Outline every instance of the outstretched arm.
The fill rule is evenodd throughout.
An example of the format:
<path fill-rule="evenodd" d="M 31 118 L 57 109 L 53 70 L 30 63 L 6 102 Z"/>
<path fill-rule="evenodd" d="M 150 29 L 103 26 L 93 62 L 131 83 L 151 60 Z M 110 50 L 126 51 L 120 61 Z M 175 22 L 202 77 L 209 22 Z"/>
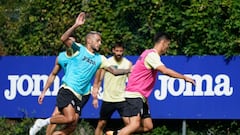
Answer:
<path fill-rule="evenodd" d="M 56 58 L 55 63 L 55 65 L 48 78 L 43 90 L 41 94 L 38 98 L 38 103 L 41 104 L 42 104 L 43 100 L 45 96 L 45 94 L 50 86 L 51 86 L 56 77 L 56 76 L 59 72 L 61 69 L 60 65 L 58 63 L 58 58 Z"/>
<path fill-rule="evenodd" d="M 183 79 L 188 82 L 193 83 L 191 84 L 195 85 L 195 81 L 193 79 L 183 75 L 171 69 L 166 67 L 165 65 L 160 65 L 162 66 L 157 66 L 159 67 L 155 68 L 163 74 L 167 75 L 171 77 L 182 79 Z"/>
<path fill-rule="evenodd" d="M 74 24 L 74 25 L 71 26 L 61 37 L 62 42 L 64 42 L 64 43 L 67 47 L 71 47 L 73 41 L 68 38 L 71 36 L 75 29 L 84 24 L 85 20 L 85 13 L 83 12 L 81 12 L 78 16 Z"/>
<path fill-rule="evenodd" d="M 111 73 L 115 75 L 122 75 L 130 73 L 131 68 L 127 69 L 117 69 L 108 62 L 105 56 L 101 55 L 102 63 L 100 67 L 101 68 L 102 68 Z"/>
<path fill-rule="evenodd" d="M 107 71 L 115 75 L 122 75 L 130 73 L 130 69 L 131 71 L 130 67 L 129 69 L 117 69 L 113 66 L 110 66 L 104 69 L 108 70 Z"/>
<path fill-rule="evenodd" d="M 148 65 L 152 68 L 159 71 L 163 74 L 167 75 L 171 77 L 182 79 L 183 79 L 188 82 L 193 83 L 191 84 L 195 85 L 195 81 L 192 79 L 177 72 L 171 69 L 166 67 L 162 62 L 161 59 L 159 61 L 159 55 L 155 52 L 151 52 L 153 53 L 149 53 L 146 57 L 145 59 L 146 65 L 144 66 Z"/>

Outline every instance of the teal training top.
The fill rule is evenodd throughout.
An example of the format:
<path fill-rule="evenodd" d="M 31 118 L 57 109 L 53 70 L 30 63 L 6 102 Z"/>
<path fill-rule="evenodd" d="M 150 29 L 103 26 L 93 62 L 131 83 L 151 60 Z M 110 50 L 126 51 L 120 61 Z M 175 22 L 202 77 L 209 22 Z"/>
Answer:
<path fill-rule="evenodd" d="M 64 76 L 63 79 L 63 83 L 69 87 L 77 93 L 83 95 L 87 93 L 89 93 L 89 91 L 91 88 L 91 81 L 93 78 L 98 68 L 100 67 L 101 63 L 101 56 L 97 53 L 93 53 L 89 52 L 85 46 L 81 45 L 79 47 L 79 53 L 74 57 L 70 59 L 67 65 L 66 71 Z M 77 46 L 77 43 L 73 42 L 72 46 L 74 47 Z"/>
<path fill-rule="evenodd" d="M 58 63 L 64 71 L 65 74 L 66 70 L 66 69 L 68 62 L 71 58 L 72 57 L 67 56 L 66 51 L 62 52 L 60 52 L 58 56 Z"/>
<path fill-rule="evenodd" d="M 68 56 L 67 53 L 67 51 L 60 52 L 58 56 L 58 63 L 64 71 L 65 74 L 66 69 L 69 59 L 70 59 L 76 55 L 74 54 L 77 54 L 79 49 L 79 45 L 81 45 L 76 43 L 73 49 L 72 56 Z"/>

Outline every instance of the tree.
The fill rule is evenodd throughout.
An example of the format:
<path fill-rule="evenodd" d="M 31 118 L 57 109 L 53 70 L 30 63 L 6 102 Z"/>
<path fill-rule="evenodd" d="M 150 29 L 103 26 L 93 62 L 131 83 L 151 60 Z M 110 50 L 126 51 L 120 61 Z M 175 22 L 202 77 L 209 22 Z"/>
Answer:
<path fill-rule="evenodd" d="M 1 29 L 0 40 L 5 50 L 7 50 L 7 55 L 56 55 L 65 48 L 60 40 L 61 34 L 70 26 L 73 24 L 79 12 L 84 11 L 87 13 L 87 20 L 85 25 L 74 33 L 78 41 L 84 42 L 84 37 L 86 33 L 92 30 L 99 31 L 102 33 L 103 42 L 100 53 L 108 56 L 111 52 L 111 45 L 120 41 L 126 44 L 126 55 L 139 55 L 144 49 L 153 47 L 152 36 L 158 31 L 164 31 L 168 33 L 172 36 L 172 41 L 167 55 L 224 55 L 226 56 L 239 55 L 240 45 L 239 33 L 240 23 L 240 5 L 237 1 L 233 0 L 212 1 L 212 0 L 191 1 L 183 0 L 120 0 L 122 1 L 114 0 L 110 1 L 106 0 L 97 0 L 93 1 L 85 0 L 78 0 L 71 2 L 64 0 L 51 2 L 46 0 L 19 0 L 21 5 L 16 4 L 18 11 L 14 12 L 15 19 L 9 19 L 9 15 L 4 14 L 12 8 L 8 6 L 7 2 L 1 4 L 0 9 L 1 13 L 0 16 L 4 16 L 4 21 L 0 21 L 3 26 Z"/>

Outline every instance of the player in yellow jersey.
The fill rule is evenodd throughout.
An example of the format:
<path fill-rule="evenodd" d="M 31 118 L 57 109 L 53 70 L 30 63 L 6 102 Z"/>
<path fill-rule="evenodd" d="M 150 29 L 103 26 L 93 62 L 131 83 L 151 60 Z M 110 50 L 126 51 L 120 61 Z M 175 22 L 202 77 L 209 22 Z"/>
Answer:
<path fill-rule="evenodd" d="M 100 116 L 97 127 L 95 131 L 95 135 L 101 135 L 103 134 L 103 130 L 107 123 L 107 119 L 108 121 L 116 110 L 120 115 L 125 123 L 125 125 L 127 121 L 126 117 L 122 117 L 123 116 L 123 112 L 125 100 L 124 95 L 125 91 L 126 81 L 128 76 L 127 74 L 116 76 L 109 72 L 105 71 L 103 88 L 104 89 L 103 96 L 103 100 L 100 111 Z M 112 48 L 113 56 L 107 59 L 110 65 L 115 67 L 118 69 L 130 69 L 132 65 L 132 64 L 127 58 L 123 57 L 124 50 L 124 46 L 120 43 L 116 43 Z"/>

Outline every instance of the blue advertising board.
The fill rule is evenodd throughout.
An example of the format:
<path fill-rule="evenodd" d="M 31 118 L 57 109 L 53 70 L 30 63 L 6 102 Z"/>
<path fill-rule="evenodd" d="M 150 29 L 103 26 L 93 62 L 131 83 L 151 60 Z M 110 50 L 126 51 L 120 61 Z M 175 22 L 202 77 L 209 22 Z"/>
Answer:
<path fill-rule="evenodd" d="M 196 87 L 182 80 L 168 77 L 159 73 L 156 82 L 154 89 L 149 98 L 149 102 L 152 118 L 157 119 L 240 119 L 240 111 L 238 103 L 240 100 L 240 59 L 239 55 L 227 61 L 223 56 L 194 56 L 190 57 L 182 56 L 162 56 L 162 60 L 166 66 L 192 78 L 196 81 Z M 61 81 L 63 74 L 62 72 L 57 76 L 53 84 L 46 94 L 43 104 L 39 105 L 37 101 L 40 94 L 55 63 L 55 56 L 5 56 L 0 58 L 0 117 L 11 118 L 21 118 L 25 117 L 36 118 L 42 118 L 49 117 L 54 109 L 56 97 Z M 91 98 L 83 109 L 82 116 L 84 118 L 99 118 L 99 109 L 93 108 L 92 103 L 92 99 Z M 138 56 L 126 56 L 128 57 L 134 64 Z M 101 89 L 99 96 L 100 102 L 103 90 Z M 114 113 L 113 118 L 119 118 L 118 114 Z"/>

